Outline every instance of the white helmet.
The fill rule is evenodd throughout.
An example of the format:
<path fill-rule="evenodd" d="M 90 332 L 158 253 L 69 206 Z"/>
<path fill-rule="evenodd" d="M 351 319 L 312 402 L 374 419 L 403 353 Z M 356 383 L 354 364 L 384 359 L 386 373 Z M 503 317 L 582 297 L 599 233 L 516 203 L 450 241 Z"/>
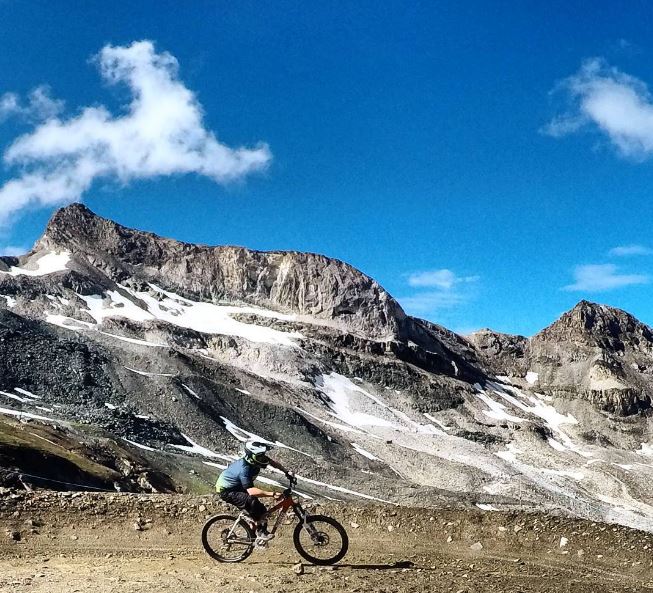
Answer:
<path fill-rule="evenodd" d="M 261 467 L 266 467 L 270 463 L 266 453 L 274 447 L 271 443 L 252 439 L 246 442 L 245 447 L 245 457 L 248 462 Z"/>

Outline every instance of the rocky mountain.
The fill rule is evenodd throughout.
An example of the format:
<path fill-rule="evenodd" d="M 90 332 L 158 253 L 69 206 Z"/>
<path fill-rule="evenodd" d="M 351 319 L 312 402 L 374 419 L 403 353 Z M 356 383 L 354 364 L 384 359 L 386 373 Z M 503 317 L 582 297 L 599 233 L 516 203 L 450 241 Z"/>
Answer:
<path fill-rule="evenodd" d="M 58 211 L 31 252 L 21 257 L 0 257 L 0 461 L 5 467 L 4 480 L 33 487 L 208 491 L 220 469 L 239 453 L 242 442 L 254 434 L 277 444 L 277 455 L 299 471 L 301 492 L 308 497 L 372 499 L 409 504 L 476 504 L 486 510 L 532 506 L 653 529 L 653 509 L 649 487 L 653 449 L 649 443 L 651 330 L 623 311 L 584 302 L 531 339 L 484 331 L 465 338 L 432 323 L 409 316 L 377 282 L 347 264 L 321 255 L 292 252 L 258 252 L 239 247 L 211 247 L 187 244 L 117 225 L 76 204 Z M 269 472 L 263 478 L 277 484 L 281 477 Z"/>

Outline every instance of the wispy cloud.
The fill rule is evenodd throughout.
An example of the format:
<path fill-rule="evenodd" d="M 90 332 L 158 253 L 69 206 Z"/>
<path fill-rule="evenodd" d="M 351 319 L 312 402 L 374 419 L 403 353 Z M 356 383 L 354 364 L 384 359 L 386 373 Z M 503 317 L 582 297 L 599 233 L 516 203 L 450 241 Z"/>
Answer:
<path fill-rule="evenodd" d="M 628 245 L 618 246 L 611 249 L 608 253 L 611 256 L 621 257 L 634 256 L 645 255 L 649 255 L 653 254 L 653 249 L 650 248 L 643 245 L 635 244 Z"/>
<path fill-rule="evenodd" d="M 426 288 L 427 287 L 448 290 L 452 288 L 457 284 L 475 282 L 480 278 L 477 276 L 458 277 L 455 273 L 448 269 L 439 269 L 437 270 L 415 272 L 408 275 L 408 284 L 412 287 Z"/>
<path fill-rule="evenodd" d="M 647 284 L 650 280 L 649 275 L 639 274 L 628 274 L 620 273 L 616 265 L 612 264 L 597 264 L 593 265 L 581 265 L 576 267 L 574 271 L 574 283 L 564 287 L 563 290 L 570 291 L 577 291 L 598 292 L 607 291 L 627 286 Z"/>
<path fill-rule="evenodd" d="M 555 90 L 563 93 L 569 102 L 569 108 L 563 113 L 554 118 L 544 129 L 545 133 L 555 137 L 560 137 L 585 129 L 595 129 L 607 137 L 621 155 L 641 160 L 653 154 L 653 99 L 646 83 L 611 66 L 604 59 L 594 58 L 585 62 L 577 73 L 558 84 Z"/>
<path fill-rule="evenodd" d="M 49 96 L 44 87 L 33 92 L 25 105 L 12 93 L 2 96 L 0 111 L 5 117 L 14 114 L 42 118 L 34 130 L 16 139 L 4 154 L 5 164 L 19 168 L 20 174 L 0 188 L 0 223 L 6 223 L 15 213 L 28 206 L 58 205 L 78 201 L 97 179 L 114 179 L 123 185 L 133 180 L 189 173 L 205 176 L 221 184 L 266 167 L 272 158 L 268 146 L 262 142 L 252 148 L 232 148 L 218 141 L 215 133 L 204 126 L 202 107 L 194 94 L 179 78 L 177 58 L 166 52 L 157 52 L 151 41 L 139 41 L 127 46 L 105 46 L 95 59 L 104 80 L 111 85 L 122 84 L 128 86 L 132 100 L 122 113 L 115 115 L 102 105 L 82 108 L 75 116 L 65 119 L 58 117 L 63 105 Z"/>
<path fill-rule="evenodd" d="M 5 94 L 0 97 L 0 122 L 12 116 L 16 116 L 31 122 L 38 122 L 52 118 L 60 114 L 63 110 L 65 106 L 64 101 L 55 99 L 51 97 L 51 92 L 48 86 L 42 85 L 30 92 L 26 101 L 22 101 L 18 95 L 10 92 Z"/>
<path fill-rule="evenodd" d="M 448 269 L 437 269 L 414 272 L 406 275 L 407 283 L 410 287 L 418 290 L 412 294 L 399 298 L 400 303 L 409 314 L 420 315 L 429 315 L 445 309 L 451 309 L 468 301 L 471 297 L 470 287 L 479 280 L 479 276 L 459 276 L 454 272 Z"/>
<path fill-rule="evenodd" d="M 25 247 L 8 245 L 6 246 L 0 246 L 0 256 L 15 256 L 22 255 L 28 253 L 29 249 Z"/>

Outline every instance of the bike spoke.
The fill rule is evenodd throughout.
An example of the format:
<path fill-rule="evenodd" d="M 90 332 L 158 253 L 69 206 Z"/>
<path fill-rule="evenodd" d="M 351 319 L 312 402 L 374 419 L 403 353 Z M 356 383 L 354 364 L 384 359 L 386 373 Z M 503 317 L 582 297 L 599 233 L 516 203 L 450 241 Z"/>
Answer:
<path fill-rule="evenodd" d="M 252 546 L 252 542 L 249 538 L 246 530 L 240 522 L 235 525 L 233 519 L 223 519 L 215 522 L 211 525 L 206 534 L 206 539 L 207 543 L 214 552 L 216 554 L 226 561 L 232 561 L 236 560 L 242 556 L 248 548 Z"/>

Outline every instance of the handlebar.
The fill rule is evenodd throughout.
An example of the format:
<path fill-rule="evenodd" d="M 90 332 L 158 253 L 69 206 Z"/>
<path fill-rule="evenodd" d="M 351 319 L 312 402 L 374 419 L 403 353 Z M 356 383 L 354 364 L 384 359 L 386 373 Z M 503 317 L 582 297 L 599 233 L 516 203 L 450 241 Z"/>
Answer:
<path fill-rule="evenodd" d="M 286 476 L 289 482 L 289 487 L 284 490 L 283 495 L 284 497 L 288 497 L 291 496 L 294 486 L 296 486 L 297 482 L 297 478 L 293 475 L 291 475 L 287 474 Z"/>

